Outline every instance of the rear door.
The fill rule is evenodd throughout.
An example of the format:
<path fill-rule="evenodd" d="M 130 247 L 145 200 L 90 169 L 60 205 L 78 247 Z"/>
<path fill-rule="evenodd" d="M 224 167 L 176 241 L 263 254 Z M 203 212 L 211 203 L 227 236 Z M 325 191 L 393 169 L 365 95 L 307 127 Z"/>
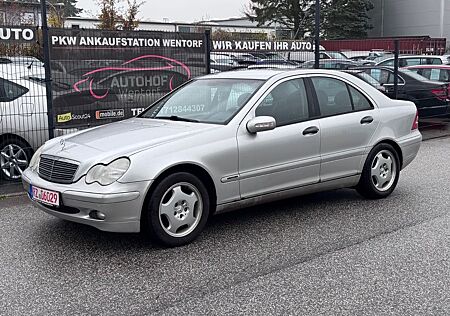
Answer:
<path fill-rule="evenodd" d="M 243 121 L 238 131 L 239 161 L 239 173 L 241 197 L 246 198 L 319 182 L 320 162 L 320 131 L 317 119 L 311 119 L 310 97 L 308 96 L 304 79 L 299 78 L 283 80 L 267 92 L 260 102 L 248 115 Z M 246 125 L 249 120 L 258 116 L 270 116 L 275 118 L 277 125 L 274 130 L 251 134 L 246 130 Z"/>
<path fill-rule="evenodd" d="M 320 145 L 321 157 L 321 166 L 320 177 L 321 181 L 326 181 L 355 175 L 361 172 L 365 151 L 379 124 L 379 115 L 378 111 L 367 96 L 357 88 L 344 80 L 336 77 L 315 76 L 310 78 L 314 92 L 317 97 L 317 104 L 320 111 L 319 121 L 321 146 Z"/>

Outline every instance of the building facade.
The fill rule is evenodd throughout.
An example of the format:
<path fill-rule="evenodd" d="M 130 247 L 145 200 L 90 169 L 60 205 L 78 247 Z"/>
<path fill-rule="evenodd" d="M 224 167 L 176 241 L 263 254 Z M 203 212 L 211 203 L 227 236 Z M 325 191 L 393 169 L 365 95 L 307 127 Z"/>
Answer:
<path fill-rule="evenodd" d="M 40 0 L 0 0 L 0 25 L 8 25 L 12 26 L 25 25 L 39 25 L 41 20 Z"/>
<path fill-rule="evenodd" d="M 369 37 L 413 36 L 429 36 L 435 38 L 446 38 L 450 41 L 450 0 L 372 0 L 375 7 L 371 12 L 371 22 L 374 27 L 369 33 Z"/>

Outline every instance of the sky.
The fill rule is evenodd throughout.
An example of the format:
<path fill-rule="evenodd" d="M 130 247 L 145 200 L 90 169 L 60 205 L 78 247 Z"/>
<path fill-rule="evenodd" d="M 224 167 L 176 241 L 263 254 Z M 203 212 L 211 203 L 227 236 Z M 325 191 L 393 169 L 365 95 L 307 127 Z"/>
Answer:
<path fill-rule="evenodd" d="M 245 7 L 250 0 L 144 0 L 144 4 L 141 8 L 139 18 L 143 21 L 162 21 L 166 19 L 171 22 L 190 22 L 208 19 L 217 19 L 242 16 Z M 85 9 L 81 15 L 82 17 L 96 17 L 98 14 L 98 5 L 96 0 L 78 0 L 78 7 Z M 122 3 L 127 2 L 122 0 Z"/>

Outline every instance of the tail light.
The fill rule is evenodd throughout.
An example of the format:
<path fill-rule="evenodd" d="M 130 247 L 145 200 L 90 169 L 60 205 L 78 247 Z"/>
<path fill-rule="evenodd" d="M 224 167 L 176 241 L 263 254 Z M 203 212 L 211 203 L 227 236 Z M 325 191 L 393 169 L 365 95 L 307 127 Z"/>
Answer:
<path fill-rule="evenodd" d="M 411 130 L 417 130 L 419 126 L 419 115 L 417 110 L 416 113 L 413 123 Z"/>
<path fill-rule="evenodd" d="M 449 89 L 448 86 L 442 86 L 444 87 L 439 87 L 441 88 L 431 90 L 432 94 L 434 94 L 439 100 L 446 101 L 448 98 L 449 93 Z"/>

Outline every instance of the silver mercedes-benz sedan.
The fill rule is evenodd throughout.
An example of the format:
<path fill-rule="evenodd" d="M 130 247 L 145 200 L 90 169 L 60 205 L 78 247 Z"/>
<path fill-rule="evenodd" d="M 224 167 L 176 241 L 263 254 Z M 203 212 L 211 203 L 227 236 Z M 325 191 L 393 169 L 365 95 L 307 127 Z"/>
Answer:
<path fill-rule="evenodd" d="M 354 188 L 366 198 L 384 198 L 391 194 L 398 182 L 400 173 L 417 155 L 422 138 L 418 128 L 417 108 L 412 102 L 391 100 L 367 83 L 347 73 L 321 70 L 246 70 L 214 74 L 193 80 L 156 102 L 135 118 L 97 127 L 47 141 L 34 155 L 29 167 L 23 174 L 23 184 L 33 202 L 42 210 L 60 218 L 93 226 L 101 230 L 116 232 L 145 232 L 159 242 L 168 246 L 178 246 L 191 242 L 204 228 L 209 216 L 216 213 L 314 192 L 339 188 Z"/>

